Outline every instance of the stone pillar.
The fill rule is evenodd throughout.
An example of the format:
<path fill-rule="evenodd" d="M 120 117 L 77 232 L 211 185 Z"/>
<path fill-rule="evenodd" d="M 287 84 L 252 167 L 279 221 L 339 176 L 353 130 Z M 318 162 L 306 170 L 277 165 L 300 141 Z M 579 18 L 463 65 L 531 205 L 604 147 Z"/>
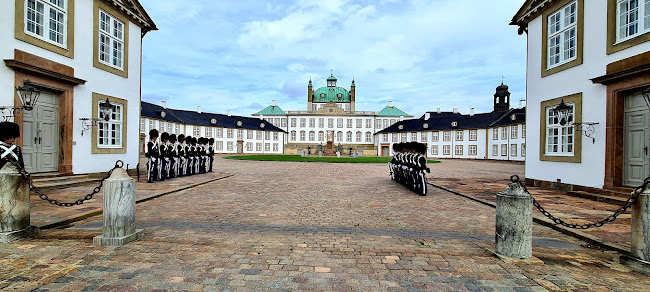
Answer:
<path fill-rule="evenodd" d="M 13 165 L 8 164 L 0 170 L 0 242 L 6 243 L 35 235 L 39 232 L 37 227 L 30 227 L 30 191 L 27 183 Z"/>
<path fill-rule="evenodd" d="M 532 197 L 522 189 L 519 184 L 513 183 L 508 185 L 504 192 L 497 194 L 496 209 L 496 232 L 495 230 L 496 251 L 498 254 L 510 257 L 524 259 L 532 258 Z"/>
<path fill-rule="evenodd" d="M 119 246 L 124 245 L 141 238 L 144 236 L 143 229 L 136 229 L 135 224 L 135 180 L 128 176 L 127 172 L 121 168 L 116 168 L 112 173 L 110 177 L 104 181 L 103 214 L 103 219 L 104 223 L 103 230 L 103 235 L 97 236 L 93 238 L 93 244 L 97 246 Z"/>
<path fill-rule="evenodd" d="M 650 193 L 650 187 L 646 187 L 636 200 L 632 203 L 631 220 L 631 251 L 630 256 L 621 256 L 621 261 L 622 263 L 639 272 L 650 274 L 650 201 L 649 197 Z"/>

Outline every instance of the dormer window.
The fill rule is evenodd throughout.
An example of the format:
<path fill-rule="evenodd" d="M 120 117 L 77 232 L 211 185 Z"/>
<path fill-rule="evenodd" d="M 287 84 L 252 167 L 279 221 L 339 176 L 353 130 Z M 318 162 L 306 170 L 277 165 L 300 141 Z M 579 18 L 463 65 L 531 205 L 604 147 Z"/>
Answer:
<path fill-rule="evenodd" d="M 423 124 L 423 128 L 426 129 L 430 128 L 429 127 L 429 125 L 430 124 L 427 123 Z"/>
<path fill-rule="evenodd" d="M 162 118 L 165 118 L 166 114 L 167 113 L 163 111 L 162 110 L 160 114 Z"/>
<path fill-rule="evenodd" d="M 216 125 L 217 123 L 217 119 L 213 118 L 210 120 L 210 122 L 211 124 Z"/>
<path fill-rule="evenodd" d="M 237 121 L 236 124 L 238 127 L 241 127 L 243 123 L 241 122 L 243 121 Z"/>
<path fill-rule="evenodd" d="M 326 94 L 325 93 L 321 93 L 320 96 L 321 98 L 325 98 L 326 96 Z"/>

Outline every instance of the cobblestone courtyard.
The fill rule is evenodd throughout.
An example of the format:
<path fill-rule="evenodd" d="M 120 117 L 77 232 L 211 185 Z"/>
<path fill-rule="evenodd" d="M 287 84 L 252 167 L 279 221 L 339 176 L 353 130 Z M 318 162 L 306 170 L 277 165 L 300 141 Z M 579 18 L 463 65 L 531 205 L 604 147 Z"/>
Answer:
<path fill-rule="evenodd" d="M 144 239 L 119 247 L 92 247 L 92 237 L 101 234 L 101 216 L 92 217 L 69 228 L 44 230 L 37 238 L 0 245 L 0 289 L 27 291 L 172 291 L 347 290 L 360 291 L 383 290 L 408 291 L 542 291 L 550 290 L 599 291 L 643 291 L 650 285 L 650 277 L 633 272 L 618 263 L 618 254 L 587 247 L 585 243 L 537 224 L 533 226 L 534 239 L 533 260 L 504 262 L 491 254 L 494 244 L 494 208 L 433 188 L 426 197 L 418 196 L 388 179 L 387 166 L 383 164 L 339 164 L 241 161 L 217 159 L 217 170 L 234 176 L 154 199 L 137 205 L 137 227 L 146 229 Z M 523 176 L 523 164 L 477 161 L 445 161 L 432 166 L 432 178 L 437 175 L 505 180 L 512 174 Z"/>

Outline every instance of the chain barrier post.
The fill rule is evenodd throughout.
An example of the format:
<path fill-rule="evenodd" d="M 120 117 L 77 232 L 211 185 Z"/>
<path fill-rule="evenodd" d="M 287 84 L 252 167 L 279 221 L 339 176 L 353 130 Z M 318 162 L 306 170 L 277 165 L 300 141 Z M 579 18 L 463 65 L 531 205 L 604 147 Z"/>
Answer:
<path fill-rule="evenodd" d="M 121 167 L 118 167 L 113 170 L 111 176 L 105 180 L 103 203 L 103 234 L 93 238 L 93 245 L 98 246 L 121 246 L 142 238 L 144 235 L 143 229 L 136 229 L 135 222 L 135 180 L 129 176 L 127 172 Z"/>
<path fill-rule="evenodd" d="M 643 186 L 635 191 L 640 193 L 634 201 L 632 205 L 631 218 L 631 256 L 621 256 L 621 262 L 631 268 L 639 272 L 650 274 L 650 201 L 649 197 L 650 193 L 650 186 L 646 181 Z"/>
<path fill-rule="evenodd" d="M 503 192 L 497 194 L 496 209 L 496 227 L 495 234 L 496 252 L 501 255 L 514 258 L 527 259 L 532 257 L 532 206 L 533 197 L 520 185 L 518 176 L 513 176 L 511 179 L 513 182 L 507 186 Z"/>
<path fill-rule="evenodd" d="M 37 227 L 30 226 L 30 192 L 28 184 L 23 178 L 21 174 L 13 164 L 7 163 L 0 171 L 0 242 L 6 243 L 25 238 L 35 236 L 39 231 Z"/>

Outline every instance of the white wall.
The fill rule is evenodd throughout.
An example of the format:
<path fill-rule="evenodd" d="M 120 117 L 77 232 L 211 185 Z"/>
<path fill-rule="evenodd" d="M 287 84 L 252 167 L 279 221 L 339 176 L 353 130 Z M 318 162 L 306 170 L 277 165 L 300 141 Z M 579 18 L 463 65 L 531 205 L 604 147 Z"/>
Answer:
<path fill-rule="evenodd" d="M 649 51 L 650 43 L 644 43 L 610 55 L 606 55 L 607 15 L 607 0 L 590 0 L 584 1 L 585 10 L 583 64 L 545 77 L 541 79 L 542 33 L 542 17 L 538 17 L 529 23 L 528 29 L 527 70 L 527 136 L 526 177 L 540 180 L 553 181 L 560 179 L 564 183 L 603 188 L 605 168 L 606 85 L 592 83 L 590 79 L 601 76 L 606 74 L 606 65 L 619 60 Z M 591 143 L 590 139 L 582 137 L 582 163 L 570 163 L 539 161 L 540 147 L 540 102 L 547 100 L 573 94 L 582 92 L 582 122 L 599 122 L 595 127 L 595 143 Z"/>

